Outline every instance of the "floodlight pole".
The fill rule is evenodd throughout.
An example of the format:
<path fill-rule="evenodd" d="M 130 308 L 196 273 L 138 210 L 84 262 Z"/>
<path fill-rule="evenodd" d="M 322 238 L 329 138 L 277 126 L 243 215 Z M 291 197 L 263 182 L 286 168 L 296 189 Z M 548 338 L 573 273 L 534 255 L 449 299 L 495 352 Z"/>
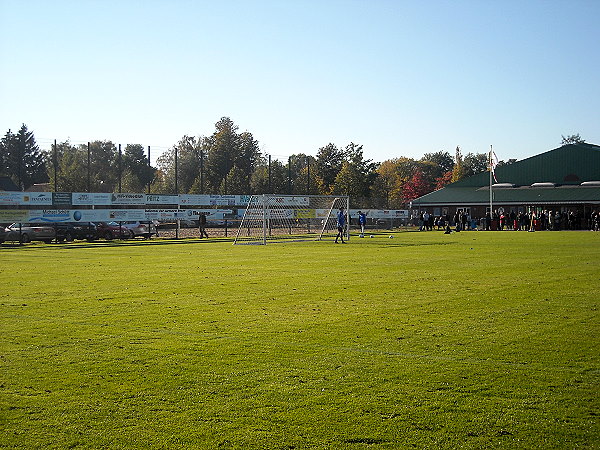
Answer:
<path fill-rule="evenodd" d="M 148 146 L 148 167 L 151 168 L 151 148 L 152 147 Z M 151 192 L 151 184 L 152 180 L 149 179 L 148 185 L 147 190 L 148 188 L 148 194 L 152 193 Z"/>
<path fill-rule="evenodd" d="M 492 182 L 492 156 L 493 152 L 492 145 L 490 145 L 489 160 L 489 177 L 490 205 L 490 220 L 492 220 L 493 216 L 493 203 Z"/>
<path fill-rule="evenodd" d="M 55 138 L 54 142 L 54 146 L 53 150 L 54 150 L 53 154 L 54 176 L 54 192 L 57 192 L 57 172 L 58 168 L 57 153 L 57 143 Z"/>

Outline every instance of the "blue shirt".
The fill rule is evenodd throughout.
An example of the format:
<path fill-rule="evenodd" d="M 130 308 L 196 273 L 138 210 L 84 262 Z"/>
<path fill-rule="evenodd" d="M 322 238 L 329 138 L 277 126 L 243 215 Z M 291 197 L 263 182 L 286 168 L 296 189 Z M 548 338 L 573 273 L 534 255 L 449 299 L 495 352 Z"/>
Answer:
<path fill-rule="evenodd" d="M 360 215 L 359 213 L 359 224 L 366 224 L 366 215 L 365 213 L 361 213 Z"/>
<path fill-rule="evenodd" d="M 343 211 L 340 211 L 337 216 L 337 226 L 339 227 L 343 227 L 345 224 L 346 219 L 345 215 Z"/>

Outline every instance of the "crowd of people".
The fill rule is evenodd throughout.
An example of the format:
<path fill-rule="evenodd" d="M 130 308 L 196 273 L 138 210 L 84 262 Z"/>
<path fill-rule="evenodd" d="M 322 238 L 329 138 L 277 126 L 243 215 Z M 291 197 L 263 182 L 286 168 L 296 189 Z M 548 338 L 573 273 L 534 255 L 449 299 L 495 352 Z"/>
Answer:
<path fill-rule="evenodd" d="M 495 210 L 491 215 L 488 211 L 485 216 L 480 218 L 472 218 L 466 211 L 458 210 L 453 216 L 447 215 L 435 216 L 426 211 L 422 212 L 419 217 L 419 231 L 448 230 L 453 226 L 455 231 L 472 230 L 478 229 L 483 230 L 539 231 L 548 230 L 552 231 L 567 230 L 585 230 L 600 231 L 600 211 L 594 211 L 584 215 L 579 211 L 571 211 L 565 212 L 549 210 L 522 212 L 511 211 L 507 213 L 502 210 Z"/>

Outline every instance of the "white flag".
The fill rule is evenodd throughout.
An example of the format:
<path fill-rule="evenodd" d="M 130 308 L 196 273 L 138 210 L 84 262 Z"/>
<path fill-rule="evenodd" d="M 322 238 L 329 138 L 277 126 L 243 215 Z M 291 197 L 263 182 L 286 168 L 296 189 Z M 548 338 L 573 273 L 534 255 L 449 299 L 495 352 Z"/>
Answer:
<path fill-rule="evenodd" d="M 499 162 L 497 157 L 493 151 L 491 149 L 490 154 L 490 168 L 493 178 L 496 183 L 498 183 L 495 173 L 495 169 Z"/>

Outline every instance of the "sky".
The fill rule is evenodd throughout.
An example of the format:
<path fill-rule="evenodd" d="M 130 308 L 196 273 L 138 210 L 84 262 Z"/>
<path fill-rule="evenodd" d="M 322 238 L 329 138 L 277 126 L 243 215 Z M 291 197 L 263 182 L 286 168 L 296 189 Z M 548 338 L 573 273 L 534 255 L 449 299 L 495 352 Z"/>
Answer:
<path fill-rule="evenodd" d="M 24 122 L 42 148 L 49 148 L 54 139 L 77 144 L 95 140 L 111 140 L 116 144 L 141 144 L 152 149 L 152 160 L 185 136 L 210 136 L 221 117 L 230 117 L 241 130 L 251 132 L 264 153 L 282 160 L 295 153 L 314 155 L 329 142 L 343 148 L 351 142 L 362 145 L 365 158 L 378 162 L 399 157 L 421 158 L 425 153 L 448 151 L 452 156 L 459 145 L 463 154 L 488 152 L 491 145 L 499 160 L 522 159 L 559 147 L 562 136 L 578 134 L 589 143 L 600 144 L 600 0 L 458 0 L 454 1 L 352 0 L 69 0 L 0 0 L 0 132 L 17 131 Z"/>

